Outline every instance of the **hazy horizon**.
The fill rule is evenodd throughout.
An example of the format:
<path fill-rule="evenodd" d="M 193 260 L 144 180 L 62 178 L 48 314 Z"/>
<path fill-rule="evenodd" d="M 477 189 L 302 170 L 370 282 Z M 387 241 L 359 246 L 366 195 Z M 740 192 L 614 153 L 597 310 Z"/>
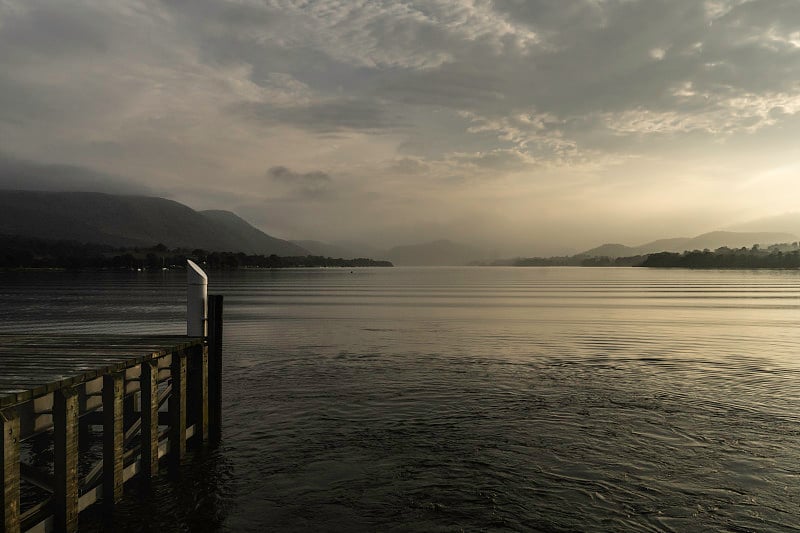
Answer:
<path fill-rule="evenodd" d="M 8 0 L 0 4 L 0 188 L 103 191 L 163 196 L 199 209 L 230 209 L 271 235 L 292 240 L 361 241 L 385 247 L 444 238 L 518 255 L 573 253 L 608 242 L 636 245 L 661 238 L 699 235 L 754 219 L 793 211 L 800 163 L 795 139 L 800 129 L 800 12 L 792 2 L 773 0 L 567 0 L 562 2 L 466 0 L 341 2 L 336 0 L 178 1 Z"/>

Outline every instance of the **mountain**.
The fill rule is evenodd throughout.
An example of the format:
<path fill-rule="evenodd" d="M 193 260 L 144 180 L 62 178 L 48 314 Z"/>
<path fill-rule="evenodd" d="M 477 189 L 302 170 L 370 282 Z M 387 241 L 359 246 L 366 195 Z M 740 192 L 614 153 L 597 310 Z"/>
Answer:
<path fill-rule="evenodd" d="M 226 242 L 237 243 L 237 251 L 255 254 L 273 254 L 281 256 L 304 256 L 310 254 L 309 250 L 294 243 L 273 237 L 254 227 L 234 213 L 222 210 L 205 210 L 198 213 L 216 224 L 220 235 Z"/>
<path fill-rule="evenodd" d="M 631 247 L 619 244 L 605 244 L 578 254 L 596 257 L 624 257 L 662 252 L 680 252 L 691 250 L 715 249 L 724 246 L 732 248 L 751 247 L 755 244 L 764 245 L 797 241 L 797 236 L 789 233 L 769 232 L 748 232 L 714 231 L 691 238 L 679 238 L 661 239 L 637 246 Z"/>
<path fill-rule="evenodd" d="M 151 246 L 160 242 L 171 248 L 202 248 L 207 250 L 286 255 L 306 255 L 307 251 L 291 243 L 266 235 L 232 213 L 215 211 L 200 213 L 178 202 L 156 197 L 117 195 L 89 192 L 56 192 L 0 190 L 0 234 L 123 246 Z"/>
<path fill-rule="evenodd" d="M 689 249 L 694 249 L 698 246 L 693 245 L 694 238 L 688 238 L 681 237 L 677 238 L 669 238 L 661 239 L 636 247 L 637 253 L 651 253 L 665 251 L 683 251 Z M 700 249 L 707 247 L 708 246 L 704 246 Z"/>
<path fill-rule="evenodd" d="M 627 257 L 637 255 L 639 255 L 637 248 L 615 243 L 607 243 L 576 255 L 582 255 L 594 257 Z"/>
<path fill-rule="evenodd" d="M 387 256 L 387 251 L 363 243 L 350 241 L 338 241 L 331 243 L 327 243 L 314 240 L 292 240 L 291 242 L 309 251 L 312 255 L 316 255 L 334 258 L 368 258 L 379 259 Z"/>
<path fill-rule="evenodd" d="M 356 257 L 382 258 L 386 256 L 388 250 L 359 241 L 339 240 L 332 243 L 331 244 L 343 250 L 347 250 Z"/>
<path fill-rule="evenodd" d="M 438 240 L 427 243 L 394 247 L 387 252 L 386 258 L 395 265 L 410 266 L 457 266 L 466 265 L 473 261 L 491 259 L 485 251 L 465 245 L 446 240 Z"/>
<path fill-rule="evenodd" d="M 307 250 L 313 255 L 336 258 L 350 258 L 363 257 L 354 251 L 347 248 L 334 244 L 330 244 L 319 241 L 311 240 L 293 240 L 292 243 Z"/>
<path fill-rule="evenodd" d="M 686 249 L 691 250 L 715 249 L 723 246 L 727 246 L 731 248 L 751 247 L 755 244 L 764 245 L 797 241 L 797 237 L 795 234 L 783 232 L 744 232 L 716 231 L 701 235 L 692 239 Z"/>

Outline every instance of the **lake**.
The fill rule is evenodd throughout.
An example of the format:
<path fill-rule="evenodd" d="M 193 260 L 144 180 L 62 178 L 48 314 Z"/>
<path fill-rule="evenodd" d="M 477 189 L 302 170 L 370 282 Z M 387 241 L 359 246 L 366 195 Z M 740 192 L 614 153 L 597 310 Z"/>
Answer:
<path fill-rule="evenodd" d="M 147 526 L 166 531 L 698 531 L 786 531 L 800 529 L 800 271 L 697 271 L 624 268 L 479 268 L 293 269 L 210 273 L 209 293 L 225 295 L 224 442 L 218 450 L 192 453 L 180 480 L 159 479 L 151 497 L 128 485 L 119 531 L 139 531 Z M 185 273 L 137 273 L 4 272 L 0 274 L 0 331 L 144 332 L 184 333 Z M 102 530 L 100 521 L 80 516 L 88 530 Z"/>

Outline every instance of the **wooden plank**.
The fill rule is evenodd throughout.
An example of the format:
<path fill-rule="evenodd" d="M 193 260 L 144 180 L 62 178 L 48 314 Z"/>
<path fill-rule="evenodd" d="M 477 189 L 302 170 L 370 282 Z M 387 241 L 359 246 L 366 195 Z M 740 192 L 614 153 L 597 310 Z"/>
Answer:
<path fill-rule="evenodd" d="M 141 470 L 146 481 L 151 481 L 158 473 L 158 409 L 159 405 L 158 394 L 158 367 L 155 361 L 142 362 L 141 369 Z"/>
<path fill-rule="evenodd" d="M 21 479 L 22 479 L 46 491 L 51 493 L 53 492 L 54 480 L 53 476 L 39 468 L 24 463 L 20 463 L 20 469 Z"/>
<path fill-rule="evenodd" d="M 57 531 L 68 533 L 73 533 L 77 531 L 78 521 L 78 476 L 77 472 L 78 460 L 78 394 L 74 389 L 64 388 L 55 393 L 53 410 L 54 428 L 54 524 Z"/>
<path fill-rule="evenodd" d="M 123 467 L 124 437 L 123 412 L 124 373 L 115 373 L 105 375 L 103 386 L 103 416 L 104 420 L 103 435 L 103 500 L 104 510 L 108 516 L 112 514 L 115 506 L 122 498 L 123 490 L 123 480 L 122 473 Z"/>
<path fill-rule="evenodd" d="M 2 433 L 0 440 L 0 458 L 3 462 L 0 466 L 0 474 L 2 474 L 2 501 L 0 501 L 0 522 L 3 526 L 3 531 L 9 533 L 18 533 L 20 529 L 20 436 L 19 432 L 20 424 L 19 416 L 16 410 L 11 409 L 0 412 L 0 429 Z"/>
<path fill-rule="evenodd" d="M 144 361 L 155 359 L 171 359 L 171 353 L 202 344 L 202 339 L 175 335 L 137 336 L 81 335 L 25 335 L 0 333 L 0 408 L 17 404 L 62 388 L 76 385 L 96 378 L 104 374 L 134 367 Z"/>
<path fill-rule="evenodd" d="M 179 466 L 185 455 L 186 445 L 186 389 L 187 359 L 185 351 L 178 354 L 173 355 L 172 362 L 171 377 L 172 381 L 171 385 L 172 391 L 169 400 L 170 425 L 169 436 L 171 450 L 170 455 L 170 465 L 173 472 L 177 472 Z"/>
<path fill-rule="evenodd" d="M 27 533 L 40 532 L 46 533 L 53 530 L 52 504 L 53 505 L 52 497 L 49 497 L 44 500 L 36 504 L 24 512 L 21 517 L 21 530 Z"/>
<path fill-rule="evenodd" d="M 223 295 L 210 295 L 208 300 L 209 308 L 208 335 L 208 371 L 209 389 L 208 393 L 209 415 L 209 437 L 211 441 L 218 442 L 221 438 L 222 406 L 222 367 L 223 307 Z"/>
<path fill-rule="evenodd" d="M 72 346 L 76 345 L 99 346 L 116 346 L 162 344 L 172 346 L 195 342 L 201 337 L 188 337 L 184 335 L 149 335 L 143 336 L 121 335 L 75 334 L 56 334 L 48 333 L 34 334 L 0 333 L 0 345 L 6 346 L 23 345 L 56 346 Z"/>

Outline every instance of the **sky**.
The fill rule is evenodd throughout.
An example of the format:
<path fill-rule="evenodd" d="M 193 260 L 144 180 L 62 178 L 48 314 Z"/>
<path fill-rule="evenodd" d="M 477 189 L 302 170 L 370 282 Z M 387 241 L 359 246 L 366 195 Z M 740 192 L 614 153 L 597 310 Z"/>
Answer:
<path fill-rule="evenodd" d="M 797 0 L 114 0 L 0 0 L 0 187 L 115 192 L 164 196 L 198 209 L 230 209 L 268 233 L 282 238 L 361 241 L 388 246 L 447 238 L 512 254 L 529 255 L 577 251 L 605 242 L 637 244 L 658 238 L 693 235 L 754 218 L 796 210 L 800 181 L 800 17 Z"/>

